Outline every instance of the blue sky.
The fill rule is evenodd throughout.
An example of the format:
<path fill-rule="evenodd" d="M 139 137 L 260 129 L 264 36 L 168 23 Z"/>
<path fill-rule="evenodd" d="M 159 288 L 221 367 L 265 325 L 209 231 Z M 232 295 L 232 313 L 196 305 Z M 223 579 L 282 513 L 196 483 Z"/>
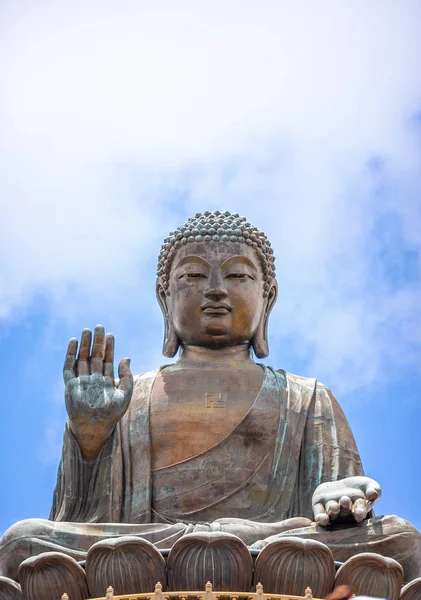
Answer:
<path fill-rule="evenodd" d="M 267 233 L 275 249 L 280 295 L 271 318 L 269 365 L 319 379 L 334 391 L 352 426 L 367 474 L 377 479 L 384 489 L 376 513 L 399 514 L 421 528 L 420 497 L 421 343 L 421 78 L 419 74 L 421 8 L 417 1 L 293 2 L 188 1 L 151 3 L 124 0 L 97 3 L 3 2 L 0 9 L 1 85 L 5 91 L 0 100 L 0 253 L 0 356 L 2 368 L 2 407 L 0 532 L 19 519 L 48 516 L 60 453 L 65 414 L 61 370 L 67 340 L 99 322 L 116 335 L 116 359 L 130 355 L 134 373 L 164 364 L 161 348 L 163 330 L 154 290 L 156 257 L 163 237 L 197 210 L 227 209 L 241 213 Z"/>

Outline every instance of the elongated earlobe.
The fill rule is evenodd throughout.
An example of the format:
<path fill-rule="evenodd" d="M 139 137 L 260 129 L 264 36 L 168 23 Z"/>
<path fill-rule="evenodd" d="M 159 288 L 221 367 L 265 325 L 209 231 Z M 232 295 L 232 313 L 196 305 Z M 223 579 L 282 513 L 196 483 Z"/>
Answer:
<path fill-rule="evenodd" d="M 252 341 L 253 350 L 257 358 L 266 358 L 269 354 L 269 350 L 267 338 L 267 327 L 265 323 L 264 323 L 262 318 L 262 322 L 259 325 L 259 327 Z"/>
<path fill-rule="evenodd" d="M 165 335 L 163 344 L 163 348 L 162 352 L 165 357 L 171 358 L 176 355 L 180 345 L 179 339 L 176 333 L 171 325 L 166 317 L 165 322 Z"/>
<path fill-rule="evenodd" d="M 264 358 L 269 355 L 268 336 L 268 322 L 270 313 L 276 301 L 277 295 L 277 284 L 275 280 L 274 283 L 268 294 L 266 307 L 262 314 L 262 316 L 254 337 L 251 343 L 255 354 L 257 358 Z"/>
<path fill-rule="evenodd" d="M 180 341 L 172 325 L 168 310 L 165 291 L 158 279 L 156 289 L 157 299 L 163 315 L 165 331 L 164 329 L 163 355 L 169 358 L 171 358 L 175 356 L 180 345 Z"/>

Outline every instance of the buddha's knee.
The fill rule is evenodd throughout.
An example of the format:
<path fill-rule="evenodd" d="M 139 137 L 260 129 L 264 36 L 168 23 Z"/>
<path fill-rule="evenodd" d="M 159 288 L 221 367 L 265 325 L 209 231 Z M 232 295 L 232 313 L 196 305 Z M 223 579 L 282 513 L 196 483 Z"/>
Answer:
<path fill-rule="evenodd" d="M 366 549 L 394 558 L 404 567 L 405 581 L 409 581 L 421 575 L 421 534 L 410 522 L 396 515 L 386 515 L 388 516 L 375 517 L 369 520 L 369 524 L 370 534 L 368 538 L 370 547 Z"/>
<path fill-rule="evenodd" d="M 0 541 L 0 574 L 16 580 L 18 568 L 21 562 L 29 557 L 44 551 L 43 542 L 49 534 L 52 524 L 50 521 L 43 519 L 28 519 L 16 523 L 7 530 Z"/>
<path fill-rule="evenodd" d="M 1 544 L 9 543 L 33 537 L 44 537 L 47 531 L 51 530 L 53 523 L 45 519 L 37 519 L 36 518 L 19 521 L 14 524 L 8 529 L 6 531 L 1 539 Z"/>
<path fill-rule="evenodd" d="M 407 520 L 396 515 L 386 515 L 382 516 L 374 517 L 368 520 L 369 525 L 374 535 L 377 535 L 387 537 L 397 535 L 404 535 L 411 539 L 415 543 L 417 548 L 421 541 L 421 535 L 414 525 L 413 525 Z"/>

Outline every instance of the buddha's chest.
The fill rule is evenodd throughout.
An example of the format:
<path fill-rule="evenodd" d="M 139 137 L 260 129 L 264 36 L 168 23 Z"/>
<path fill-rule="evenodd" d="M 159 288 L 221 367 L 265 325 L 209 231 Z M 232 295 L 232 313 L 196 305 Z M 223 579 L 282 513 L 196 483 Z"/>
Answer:
<path fill-rule="evenodd" d="M 165 369 L 157 378 L 152 392 L 150 422 L 152 449 L 152 469 L 161 468 L 190 458 L 207 450 L 225 438 L 242 420 L 252 405 L 261 387 L 263 371 L 259 367 L 255 369 L 239 370 L 228 369 L 206 370 L 190 369 L 192 370 Z"/>

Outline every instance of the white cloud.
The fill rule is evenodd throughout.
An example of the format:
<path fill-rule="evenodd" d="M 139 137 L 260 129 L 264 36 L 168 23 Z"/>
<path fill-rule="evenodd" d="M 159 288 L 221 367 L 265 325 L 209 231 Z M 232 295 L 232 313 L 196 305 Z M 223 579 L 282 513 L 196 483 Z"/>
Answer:
<path fill-rule="evenodd" d="M 276 247 L 281 294 L 273 322 L 279 339 L 295 339 L 308 358 L 309 369 L 348 389 L 371 383 L 390 361 L 420 358 L 419 284 L 406 278 L 392 282 L 384 268 L 401 263 L 404 250 L 419 253 L 421 244 L 419 150 L 412 120 L 421 102 L 419 7 L 418 2 L 253 2 L 232 0 L 228 2 L 98 2 L 85 3 L 13 2 L 3 9 L 1 83 L 6 92 L 1 101 L 0 190 L 2 217 L 0 284 L 0 316 L 13 319 L 35 294 L 48 294 L 64 321 L 80 311 L 91 315 L 100 306 L 109 307 L 109 315 L 125 314 L 126 324 L 137 319 L 146 326 L 148 316 L 139 316 L 139 304 L 150 302 L 155 256 L 161 237 L 190 211 L 220 207 L 241 211 L 266 231 Z M 379 241 L 379 222 L 390 215 L 399 230 L 399 245 Z M 377 176 L 366 165 L 374 156 L 385 161 Z"/>

